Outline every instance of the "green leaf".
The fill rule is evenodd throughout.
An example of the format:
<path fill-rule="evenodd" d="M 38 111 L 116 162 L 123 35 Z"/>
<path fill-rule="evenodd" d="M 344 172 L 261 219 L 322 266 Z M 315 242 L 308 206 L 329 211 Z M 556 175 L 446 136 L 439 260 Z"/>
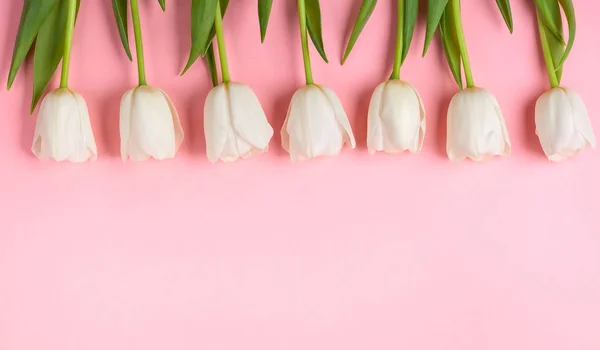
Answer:
<path fill-rule="evenodd" d="M 165 12 L 166 8 L 165 0 L 158 0 L 159 3 L 163 12 L 164 10 Z"/>
<path fill-rule="evenodd" d="M 448 0 L 428 0 L 427 19 L 426 34 L 424 47 L 423 54 L 424 57 L 426 53 L 435 33 L 441 19 L 443 13 L 445 9 L 448 4 Z"/>
<path fill-rule="evenodd" d="M 362 4 L 353 27 L 351 35 L 346 47 L 341 63 L 343 65 L 351 52 L 357 40 L 369 19 L 377 3 L 377 0 L 363 0 Z"/>
<path fill-rule="evenodd" d="M 122 45 L 130 61 L 132 61 L 132 56 L 130 48 L 128 33 L 128 0 L 112 0 L 113 11 L 119 32 L 120 37 Z"/>
<path fill-rule="evenodd" d="M 17 73 L 30 50 L 41 26 L 44 20 L 53 9 L 58 0 L 25 0 L 21 19 L 14 47 L 12 59 L 8 77 L 7 88 L 11 88 Z"/>
<path fill-rule="evenodd" d="M 66 24 L 68 13 L 69 2 L 64 0 L 60 0 L 46 18 L 39 30 L 37 37 L 34 55 L 34 75 L 33 92 L 31 110 L 33 112 L 58 66 L 63 56 L 65 41 L 64 43 L 65 36 Z"/>
<path fill-rule="evenodd" d="M 535 4 L 542 18 L 544 24 L 549 28 L 551 33 L 564 44 L 565 44 L 562 28 L 558 22 L 557 22 L 552 10 L 557 3 L 557 0 L 535 0 Z"/>
<path fill-rule="evenodd" d="M 559 0 L 560 5 L 562 8 L 564 13 L 567 20 L 569 33 L 569 39 L 564 53 L 562 57 L 559 62 L 559 66 L 562 66 L 565 61 L 569 55 L 573 46 L 575 38 L 576 30 L 576 21 L 574 8 L 572 0 Z"/>
<path fill-rule="evenodd" d="M 220 0 L 192 0 L 191 19 L 191 31 L 192 43 L 189 58 L 182 74 L 184 74 L 207 49 L 211 31 L 213 27 L 216 11 L 216 7 L 219 1 Z"/>
<path fill-rule="evenodd" d="M 405 7 L 404 14 L 405 14 L 403 31 L 404 35 L 403 40 L 403 45 L 401 62 L 403 63 L 408 53 L 412 40 L 418 14 L 419 0 L 405 0 Z"/>
<path fill-rule="evenodd" d="M 308 31 L 310 35 L 312 41 L 315 47 L 325 62 L 328 63 L 328 60 L 325 52 L 322 35 L 322 31 L 321 14 L 319 0 L 305 0 L 306 6 L 307 21 Z"/>
<path fill-rule="evenodd" d="M 496 0 L 497 4 L 497 5 L 510 32 L 511 33 L 513 33 L 513 24 L 512 13 L 510 4 L 510 0 Z"/>
<path fill-rule="evenodd" d="M 212 42 L 209 46 L 208 51 L 206 56 L 207 66 L 210 74 L 213 87 L 217 86 L 219 84 L 219 80 L 216 63 L 215 53 L 214 48 Z"/>
<path fill-rule="evenodd" d="M 204 58 L 207 54 L 208 48 L 214 39 L 216 32 L 214 25 L 213 26 L 209 35 L 209 38 L 205 48 L 202 54 Z M 222 18 L 224 18 L 226 13 L 227 7 L 228 9 L 229 0 L 219 0 L 219 4 L 220 4 Z"/>
<path fill-rule="evenodd" d="M 439 24 L 439 30 L 445 54 L 446 59 L 456 82 L 460 89 L 463 87 L 461 65 L 461 58 L 456 27 L 452 22 L 452 6 L 448 6 L 446 10 L 444 11 Z"/>
<path fill-rule="evenodd" d="M 264 42 L 268 25 L 269 20 L 272 7 L 273 0 L 258 0 L 258 12 L 260 28 L 261 36 L 261 43 Z"/>

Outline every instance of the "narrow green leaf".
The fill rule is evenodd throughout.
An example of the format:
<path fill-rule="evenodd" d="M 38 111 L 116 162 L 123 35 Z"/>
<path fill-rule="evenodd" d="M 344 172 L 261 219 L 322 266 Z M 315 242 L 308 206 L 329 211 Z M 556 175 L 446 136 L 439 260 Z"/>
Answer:
<path fill-rule="evenodd" d="M 403 46 L 401 62 L 403 63 L 408 53 L 412 40 L 418 14 L 419 0 L 405 0 L 405 8 L 404 15 L 405 13 L 404 23 L 404 27 L 403 31 L 404 35 L 403 40 Z"/>
<path fill-rule="evenodd" d="M 163 12 L 164 10 L 165 12 L 166 8 L 165 0 L 158 0 L 159 3 Z"/>
<path fill-rule="evenodd" d="M 542 18 L 544 24 L 549 28 L 551 33 L 564 44 L 565 44 L 563 32 L 558 23 L 553 15 L 553 10 L 554 5 L 558 4 L 558 0 L 535 0 L 535 4 Z"/>
<path fill-rule="evenodd" d="M 443 13 L 439 25 L 439 30 L 445 54 L 445 56 L 453 76 L 460 89 L 463 89 L 460 50 L 458 42 L 458 37 L 456 31 L 456 26 L 453 25 L 452 20 L 452 6 L 448 6 L 446 10 Z"/>
<path fill-rule="evenodd" d="M 321 14 L 319 0 L 305 0 L 306 6 L 307 21 L 308 31 L 310 35 L 312 41 L 315 47 L 325 62 L 328 63 L 328 60 L 325 52 L 322 35 L 322 27 Z"/>
<path fill-rule="evenodd" d="M 122 45 L 130 61 L 132 61 L 132 56 L 130 48 L 128 33 L 128 0 L 112 0 L 113 11 L 119 32 L 120 37 Z"/>
<path fill-rule="evenodd" d="M 65 36 L 66 24 L 68 13 L 69 2 L 61 0 L 53 9 L 46 18 L 39 30 L 36 41 L 34 56 L 34 75 L 33 92 L 31 110 L 33 112 L 58 66 L 63 56 L 65 41 L 64 43 Z"/>
<path fill-rule="evenodd" d="M 261 42 L 264 42 L 267 30 L 269 20 L 272 7 L 273 0 L 258 0 L 258 12 L 260 28 L 261 36 Z"/>
<path fill-rule="evenodd" d="M 513 34 L 513 24 L 512 13 L 510 4 L 510 0 L 496 0 L 499 9 L 508 28 L 511 34 L 512 32 Z"/>
<path fill-rule="evenodd" d="M 211 78 L 212 83 L 214 87 L 218 85 L 219 84 L 219 80 L 217 68 L 216 63 L 215 52 L 212 42 L 209 46 L 206 57 L 207 65 Z"/>
<path fill-rule="evenodd" d="M 377 0 L 363 0 L 362 4 L 353 27 L 351 35 L 346 47 L 341 63 L 343 65 L 351 52 L 357 40 L 369 19 L 377 3 Z"/>
<path fill-rule="evenodd" d="M 576 21 L 574 8 L 572 0 L 559 0 L 560 6 L 561 6 L 567 20 L 569 33 L 569 39 L 564 53 L 561 59 L 560 58 L 559 66 L 562 66 L 565 61 L 569 55 L 573 46 L 575 38 L 576 32 Z"/>
<path fill-rule="evenodd" d="M 186 72 L 205 51 L 208 46 L 209 38 L 214 22 L 218 0 L 192 0 L 191 19 L 191 34 L 192 40 L 189 58 L 182 74 Z"/>
<path fill-rule="evenodd" d="M 424 57 L 432 40 L 438 26 L 443 13 L 445 9 L 448 4 L 448 0 L 428 0 L 427 18 L 426 33 L 424 48 L 423 53 Z"/>
<path fill-rule="evenodd" d="M 202 54 L 203 58 L 207 54 L 208 48 L 214 39 L 216 32 L 214 25 L 213 26 L 209 35 L 209 38 L 206 44 Z M 219 0 L 219 2 L 221 10 L 222 17 L 224 18 L 226 13 L 227 7 L 228 9 L 229 0 Z"/>
<path fill-rule="evenodd" d="M 7 88 L 11 88 L 17 73 L 30 50 L 41 26 L 44 20 L 53 9 L 58 0 L 26 0 L 24 3 L 20 24 L 14 47 L 12 59 L 8 77 Z"/>

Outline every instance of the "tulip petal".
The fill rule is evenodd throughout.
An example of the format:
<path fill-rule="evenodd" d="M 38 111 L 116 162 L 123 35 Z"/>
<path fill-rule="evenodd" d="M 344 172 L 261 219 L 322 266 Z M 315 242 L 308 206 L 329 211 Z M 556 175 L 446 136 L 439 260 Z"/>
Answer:
<path fill-rule="evenodd" d="M 596 148 L 596 139 L 595 135 L 588 113 L 587 109 L 583 100 L 579 94 L 572 90 L 564 89 L 570 101 L 571 105 L 573 109 L 574 117 L 574 121 L 575 127 L 579 134 L 589 143 L 592 148 Z"/>
<path fill-rule="evenodd" d="M 94 161 L 97 160 L 97 148 L 89 116 L 89 112 L 85 100 L 80 94 L 72 92 L 77 102 L 79 109 L 79 116 L 81 123 L 81 130 L 83 141 L 82 148 L 85 148 L 86 152 L 79 153 L 80 161 L 85 161 L 89 159 Z"/>
<path fill-rule="evenodd" d="M 426 112 L 422 98 L 418 91 L 411 85 L 411 86 L 415 93 L 417 97 L 419 102 L 420 118 L 421 122 L 420 125 L 419 138 L 417 151 L 421 151 L 423 146 L 424 141 L 426 132 Z"/>
<path fill-rule="evenodd" d="M 500 124 L 504 141 L 504 152 L 498 155 L 506 156 L 510 155 L 512 149 L 512 145 L 504 117 L 498 101 L 492 94 L 488 94 L 490 98 L 493 103 L 496 113 L 496 117 Z"/>
<path fill-rule="evenodd" d="M 163 96 L 167 102 L 169 107 L 174 129 L 175 141 L 175 152 L 178 151 L 184 139 L 184 132 L 180 120 L 178 113 L 174 104 L 168 95 L 164 91 L 159 89 Z"/>
<path fill-rule="evenodd" d="M 383 94 L 388 81 L 386 81 L 377 86 L 373 93 L 370 101 L 368 115 L 367 138 L 367 147 L 371 155 L 379 151 L 384 150 L 383 129 L 382 121 L 380 116 L 383 102 Z"/>
<path fill-rule="evenodd" d="M 282 127 L 280 133 L 282 148 L 289 153 L 290 153 L 290 143 L 289 134 L 287 130 L 288 128 L 288 123 L 293 103 L 293 98 L 292 101 L 288 107 L 288 110 Z"/>
<path fill-rule="evenodd" d="M 224 148 L 230 133 L 232 132 L 229 123 L 227 94 L 226 96 L 225 85 L 221 84 L 212 89 L 207 96 L 204 109 L 204 129 L 205 133 L 207 157 L 211 163 L 216 163 L 219 159 Z"/>
<path fill-rule="evenodd" d="M 120 128 L 121 150 L 121 156 L 123 161 L 126 161 L 129 156 L 130 152 L 131 128 L 131 118 L 133 99 L 133 94 L 135 91 L 135 87 L 134 89 L 128 90 L 123 96 L 121 100 L 120 107 Z"/>
<path fill-rule="evenodd" d="M 455 161 L 461 161 L 465 159 L 468 152 L 469 145 L 463 145 L 463 143 L 457 141 L 462 139 L 464 140 L 468 138 L 468 133 L 463 130 L 460 123 L 458 123 L 459 116 L 457 114 L 458 97 L 460 93 L 456 93 L 453 97 L 450 103 L 447 114 L 447 154 L 450 160 Z"/>
<path fill-rule="evenodd" d="M 308 86 L 299 90 L 294 93 L 288 109 L 288 113 L 282 129 L 282 146 L 289 152 L 291 160 L 295 162 L 314 157 L 311 147 L 311 142 L 308 140 L 310 136 L 310 103 L 308 100 Z"/>
<path fill-rule="evenodd" d="M 253 146 L 254 150 L 250 153 L 242 156 L 251 156 L 255 151 L 264 152 L 268 150 L 268 146 L 274 132 L 272 127 L 268 122 L 266 116 L 258 98 L 254 92 L 247 85 L 236 83 L 229 84 L 230 94 L 230 107 L 232 118 L 232 123 L 237 136 Z"/>
<path fill-rule="evenodd" d="M 558 160 L 554 146 L 555 142 L 563 137 L 554 133 L 556 131 L 563 132 L 568 128 L 564 126 L 556 128 L 558 123 L 572 120 L 570 107 L 567 99 L 562 89 L 557 88 L 549 91 L 540 96 L 536 102 L 535 111 L 536 134 L 537 134 L 544 152 L 548 158 Z"/>
<path fill-rule="evenodd" d="M 340 100 L 336 94 L 332 90 L 328 88 L 323 86 L 318 87 L 327 95 L 328 99 L 334 110 L 336 119 L 339 124 L 345 131 L 344 144 L 350 143 L 351 148 L 354 149 L 356 146 L 356 142 L 346 113 Z"/>

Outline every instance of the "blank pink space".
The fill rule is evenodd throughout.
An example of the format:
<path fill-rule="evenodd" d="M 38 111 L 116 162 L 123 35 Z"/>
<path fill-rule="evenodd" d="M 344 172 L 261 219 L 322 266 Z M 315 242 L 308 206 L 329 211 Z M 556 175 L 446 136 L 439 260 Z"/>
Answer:
<path fill-rule="evenodd" d="M 29 153 L 36 119 L 28 114 L 32 74 L 31 64 L 19 73 L 13 90 L 0 92 L 0 347 L 4 350 L 245 350 L 409 349 L 414 350 L 599 350 L 600 344 L 600 151 L 589 151 L 562 165 L 546 161 L 534 133 L 533 112 L 535 100 L 548 87 L 530 1 L 513 1 L 516 33 L 509 35 L 493 1 L 463 0 L 465 27 L 476 84 L 495 93 L 504 112 L 513 144 L 513 156 L 482 164 L 449 162 L 445 154 L 445 110 L 456 89 L 436 39 L 427 58 L 420 58 L 425 24 L 421 21 L 401 76 L 419 89 L 428 110 L 428 131 L 423 152 L 415 156 L 369 156 L 365 148 L 366 114 L 371 91 L 390 74 L 394 1 L 381 1 L 344 68 L 338 62 L 360 1 L 323 0 L 324 40 L 331 64 L 324 64 L 313 50 L 315 80 L 337 91 L 348 113 L 360 147 L 335 157 L 299 164 L 291 164 L 281 147 L 279 133 L 292 93 L 304 83 L 294 0 L 275 1 L 266 43 L 260 44 L 255 0 L 233 1 L 225 19 L 227 44 L 233 79 L 252 85 L 276 131 L 269 155 L 233 164 L 210 165 L 206 158 L 202 125 L 203 101 L 211 85 L 203 64 L 197 64 L 185 77 L 177 76 L 187 57 L 190 0 L 167 1 L 168 13 L 162 14 L 155 0 L 141 1 L 149 83 L 167 90 L 180 111 L 187 138 L 176 160 L 162 162 L 122 163 L 119 154 L 118 114 L 121 95 L 136 83 L 136 66 L 128 62 L 120 46 L 109 0 L 84 0 L 75 34 L 71 86 L 88 101 L 100 154 L 99 162 L 80 165 L 41 163 Z M 598 21 L 599 3 L 579 0 L 577 41 L 565 68 L 564 85 L 579 91 L 587 103 L 597 134 L 600 123 Z M 0 6 L 1 78 L 6 78 L 22 2 L 1 1 Z"/>

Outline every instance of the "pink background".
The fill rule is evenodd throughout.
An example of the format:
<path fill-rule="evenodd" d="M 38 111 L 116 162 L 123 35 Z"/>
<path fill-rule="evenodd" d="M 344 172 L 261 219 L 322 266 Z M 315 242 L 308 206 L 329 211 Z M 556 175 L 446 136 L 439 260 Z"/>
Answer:
<path fill-rule="evenodd" d="M 324 38 L 331 64 L 325 65 L 313 51 L 315 79 L 338 93 L 347 110 L 360 147 L 336 157 L 299 164 L 291 163 L 280 145 L 279 133 L 292 93 L 304 83 L 294 0 L 276 0 L 266 44 L 260 45 L 255 0 L 234 0 L 225 20 L 227 44 L 233 78 L 253 86 L 277 132 L 268 155 L 239 163 L 210 165 L 206 158 L 202 126 L 203 101 L 211 85 L 204 66 L 198 63 L 185 77 L 177 76 L 187 57 L 190 0 L 171 0 L 164 15 L 155 0 L 141 1 L 149 82 L 166 90 L 179 108 L 187 137 L 177 158 L 166 162 L 122 163 L 119 155 L 118 112 L 121 95 L 136 83 L 136 70 L 121 50 L 109 0 L 83 0 L 75 36 L 71 86 L 87 98 L 100 154 L 99 161 L 82 165 L 41 163 L 29 153 L 36 119 L 28 114 L 32 77 L 31 65 L 21 71 L 11 92 L 0 91 L 0 349 L 23 350 L 312 349 L 600 350 L 600 215 L 597 199 L 600 195 L 600 152 L 589 151 L 561 165 L 547 162 L 534 133 L 533 112 L 535 100 L 548 86 L 537 40 L 531 1 L 513 1 L 515 33 L 510 36 L 492 0 L 463 0 L 466 33 L 476 83 L 494 93 L 503 107 L 513 144 L 513 156 L 482 164 L 449 162 L 445 154 L 445 110 L 456 89 L 436 40 L 428 57 L 420 59 L 425 23 L 419 22 L 413 47 L 401 74 L 421 91 L 428 113 L 428 131 L 423 152 L 416 156 L 369 156 L 365 148 L 366 112 L 373 87 L 389 76 L 392 50 L 393 1 L 381 1 L 345 67 L 338 63 L 360 1 L 323 0 Z M 565 68 L 564 84 L 581 92 L 599 134 L 599 49 L 596 1 L 578 1 L 578 39 Z M 1 1 L 0 10 L 1 77 L 5 80 L 21 9 L 20 1 Z"/>

